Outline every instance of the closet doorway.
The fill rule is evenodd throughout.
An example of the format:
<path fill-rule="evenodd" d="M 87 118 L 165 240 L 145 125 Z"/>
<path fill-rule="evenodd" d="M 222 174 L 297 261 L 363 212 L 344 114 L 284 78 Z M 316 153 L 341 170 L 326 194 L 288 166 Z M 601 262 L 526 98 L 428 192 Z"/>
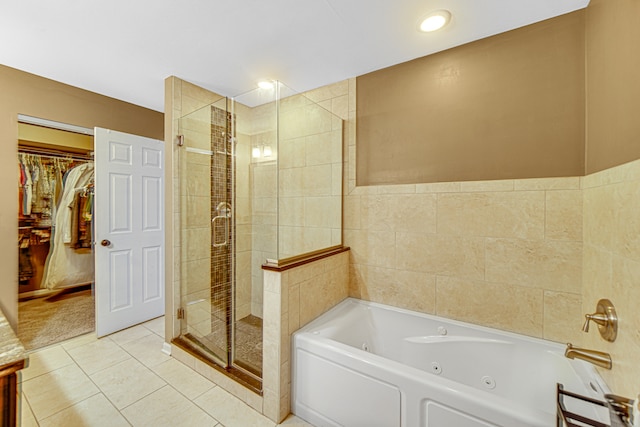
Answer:
<path fill-rule="evenodd" d="M 19 206 L 18 217 L 19 274 L 18 335 L 27 349 L 39 348 L 93 331 L 95 327 L 95 309 L 93 289 L 94 277 L 94 259 L 92 248 L 94 181 L 93 136 L 90 132 L 81 133 L 46 127 L 20 122 L 19 126 L 18 157 L 19 174 L 18 181 Z"/>
<path fill-rule="evenodd" d="M 18 335 L 28 349 L 37 349 L 96 329 L 98 337 L 164 315 L 164 142 L 104 129 L 84 130 L 96 148 L 95 163 L 88 145 L 79 148 L 73 144 L 68 146 L 24 138 L 22 130 L 34 127 L 21 121 L 18 159 L 20 172 L 19 183 L 20 211 L 18 215 L 20 231 L 20 291 Z M 46 179 L 40 182 L 41 172 Z"/>

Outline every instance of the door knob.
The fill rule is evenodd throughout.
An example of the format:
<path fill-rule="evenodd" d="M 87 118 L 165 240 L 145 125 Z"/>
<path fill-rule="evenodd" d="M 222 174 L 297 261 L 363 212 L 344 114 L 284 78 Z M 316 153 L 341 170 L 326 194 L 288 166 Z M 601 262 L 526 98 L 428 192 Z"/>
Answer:
<path fill-rule="evenodd" d="M 109 240 L 105 239 L 101 241 L 101 245 L 106 247 L 111 245 L 111 242 Z"/>

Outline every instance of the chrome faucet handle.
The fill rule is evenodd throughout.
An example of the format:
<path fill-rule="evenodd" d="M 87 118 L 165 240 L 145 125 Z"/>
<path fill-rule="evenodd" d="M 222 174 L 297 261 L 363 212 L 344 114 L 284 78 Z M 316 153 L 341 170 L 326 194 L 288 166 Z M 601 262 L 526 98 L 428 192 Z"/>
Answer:
<path fill-rule="evenodd" d="M 614 307 L 610 300 L 606 299 L 602 299 L 598 301 L 596 312 L 592 314 L 585 314 L 585 322 L 582 328 L 584 332 L 589 332 L 589 324 L 591 320 L 598 324 L 598 328 L 601 335 L 604 339 L 611 342 L 615 341 L 617 334 L 617 325 L 618 321 L 616 312 Z"/>

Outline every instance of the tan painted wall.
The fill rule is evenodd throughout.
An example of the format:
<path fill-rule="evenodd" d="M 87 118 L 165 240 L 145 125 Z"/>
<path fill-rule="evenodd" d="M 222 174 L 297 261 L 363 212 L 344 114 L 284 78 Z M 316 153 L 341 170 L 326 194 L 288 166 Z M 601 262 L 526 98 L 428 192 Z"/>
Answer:
<path fill-rule="evenodd" d="M 640 383 L 640 312 L 636 306 L 640 298 L 640 224 L 637 219 L 640 208 L 640 160 L 581 177 L 573 177 L 393 185 L 355 186 L 355 137 L 348 132 L 348 149 L 344 217 L 345 245 L 350 246 L 350 296 L 556 341 L 567 342 L 611 353 L 614 362 L 612 371 L 598 370 L 615 393 L 634 398 Z M 615 304 L 620 321 L 618 339 L 613 343 L 604 342 L 594 326 L 587 335 L 581 331 L 584 314 L 594 312 L 599 298 L 608 298 Z M 350 100 L 347 130 L 355 128 L 355 104 Z M 351 84 L 348 95 L 352 101 L 356 98 Z"/>
<path fill-rule="evenodd" d="M 613 359 L 613 370 L 598 370 L 615 393 L 635 398 L 640 382 L 640 312 L 636 306 L 640 296 L 640 231 L 637 219 L 640 208 L 640 153 L 640 124 L 633 115 L 640 109 L 640 83 L 634 76 L 640 54 L 633 48 L 638 38 L 640 15 L 637 2 L 593 0 L 587 10 L 587 175 L 554 179 L 527 179 L 356 187 L 355 157 L 356 149 L 354 136 L 349 137 L 348 170 L 345 183 L 345 243 L 351 247 L 351 295 L 371 300 L 563 342 L 568 341 L 594 349 L 609 352 Z M 620 321 L 618 338 L 613 344 L 604 341 L 593 326 L 587 335 L 580 330 L 584 313 L 593 313 L 599 298 L 609 298 L 616 306 Z M 350 101 L 347 129 L 355 127 L 355 104 Z M 404 212 L 394 212 L 392 207 L 405 207 Z M 354 90 L 349 90 L 350 99 L 355 99 Z"/>
<path fill-rule="evenodd" d="M 4 198 L 0 211 L 0 240 L 3 244 L 0 268 L 5 279 L 0 285 L 0 307 L 15 329 L 17 320 L 18 271 L 17 251 L 15 245 L 17 238 L 17 214 L 18 194 L 16 182 L 17 168 L 18 114 L 22 114 L 90 128 L 97 126 L 159 139 L 163 139 L 163 114 L 158 112 L 30 74 L 0 65 L 0 142 L 0 193 Z"/>
<path fill-rule="evenodd" d="M 640 66 L 640 50 L 637 45 L 640 40 L 640 3 L 633 0 L 592 0 L 587 10 L 586 43 L 587 92 L 588 96 L 587 111 L 587 173 L 591 173 L 640 158 L 640 122 L 637 115 L 640 110 L 640 82 L 637 77 Z"/>
<path fill-rule="evenodd" d="M 572 13 L 368 74 L 357 78 L 358 125 L 358 185 L 414 183 L 518 178 L 554 177 L 582 175 L 584 168 L 584 10 Z"/>

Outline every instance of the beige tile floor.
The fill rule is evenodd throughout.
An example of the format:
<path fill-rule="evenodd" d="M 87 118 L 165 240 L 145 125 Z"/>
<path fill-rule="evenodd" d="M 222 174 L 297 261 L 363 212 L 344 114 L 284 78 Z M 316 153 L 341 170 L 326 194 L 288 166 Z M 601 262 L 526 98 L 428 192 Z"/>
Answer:
<path fill-rule="evenodd" d="M 183 364 L 161 352 L 163 340 L 164 318 L 159 318 L 100 339 L 91 334 L 75 338 L 31 353 L 29 365 L 20 375 L 20 401 L 21 427 L 41 426 L 89 427 L 110 426 L 273 427 L 275 424 L 223 389 Z M 296 417 L 291 416 L 280 425 L 291 427 L 313 427 Z"/>

